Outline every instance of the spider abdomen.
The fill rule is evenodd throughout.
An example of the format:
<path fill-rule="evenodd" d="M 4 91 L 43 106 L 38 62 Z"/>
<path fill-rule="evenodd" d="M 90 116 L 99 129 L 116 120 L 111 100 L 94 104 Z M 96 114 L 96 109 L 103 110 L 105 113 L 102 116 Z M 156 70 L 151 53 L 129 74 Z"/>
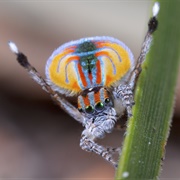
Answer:
<path fill-rule="evenodd" d="M 46 75 L 49 82 L 55 89 L 61 93 L 68 95 L 74 95 L 82 92 L 87 89 L 97 87 L 110 87 L 116 82 L 122 79 L 132 67 L 134 63 L 134 59 L 132 53 L 126 45 L 120 41 L 111 37 L 101 36 L 103 37 L 91 37 L 69 42 L 61 46 L 57 50 L 56 49 L 48 60 L 46 66 Z"/>

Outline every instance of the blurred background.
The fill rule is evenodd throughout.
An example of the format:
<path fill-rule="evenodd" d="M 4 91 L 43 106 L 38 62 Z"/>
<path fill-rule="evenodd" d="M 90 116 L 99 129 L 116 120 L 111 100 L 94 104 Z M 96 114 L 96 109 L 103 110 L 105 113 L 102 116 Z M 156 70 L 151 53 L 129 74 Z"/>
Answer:
<path fill-rule="evenodd" d="M 66 42 L 84 37 L 108 35 L 119 39 L 127 44 L 134 54 L 137 59 L 145 33 L 147 29 L 147 24 L 150 12 L 151 2 L 147 1 L 63 1 L 13 1 L 8 0 L 0 2 L 0 107 L 0 179 L 12 178 L 17 179 L 33 178 L 34 179 L 45 178 L 49 179 L 58 178 L 114 178 L 114 169 L 100 157 L 94 154 L 84 152 L 79 146 L 80 135 L 83 129 L 81 125 L 76 122 L 62 111 L 53 103 L 48 95 L 35 83 L 31 80 L 23 68 L 16 62 L 15 57 L 8 48 L 7 43 L 8 39 L 14 41 L 23 52 L 28 56 L 29 60 L 44 77 L 44 69 L 46 61 L 53 51 L 57 47 Z M 180 137 L 180 94 L 179 87 L 176 100 L 176 105 L 171 132 L 166 151 L 166 156 L 161 177 L 167 179 L 180 178 Z M 123 136 L 124 132 L 115 131 L 99 143 L 110 146 L 120 146 L 122 142 L 118 139 Z M 177 85 L 180 86 L 180 77 Z"/>

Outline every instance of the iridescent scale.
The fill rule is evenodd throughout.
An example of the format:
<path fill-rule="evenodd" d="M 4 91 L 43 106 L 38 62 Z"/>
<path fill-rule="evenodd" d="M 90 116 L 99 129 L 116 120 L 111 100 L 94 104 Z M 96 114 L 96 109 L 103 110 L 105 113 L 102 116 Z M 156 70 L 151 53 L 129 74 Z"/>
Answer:
<path fill-rule="evenodd" d="M 47 79 L 54 89 L 59 92 L 63 94 L 70 95 L 75 95 L 80 93 L 85 90 L 90 89 L 96 87 L 110 87 L 115 83 L 120 80 L 130 71 L 134 64 L 134 59 L 132 54 L 129 48 L 125 44 L 118 40 L 111 37 L 102 36 L 104 37 L 95 37 L 85 38 L 67 43 L 61 46 L 55 50 L 48 60 L 46 66 L 46 73 Z"/>

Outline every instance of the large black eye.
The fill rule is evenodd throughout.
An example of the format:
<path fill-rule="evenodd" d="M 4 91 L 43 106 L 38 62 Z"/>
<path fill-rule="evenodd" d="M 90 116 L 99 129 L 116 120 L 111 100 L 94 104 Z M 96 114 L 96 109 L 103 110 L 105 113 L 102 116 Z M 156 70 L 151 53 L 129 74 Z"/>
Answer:
<path fill-rule="evenodd" d="M 86 106 L 85 110 L 87 114 L 88 113 L 93 113 L 94 112 L 94 108 L 91 106 Z"/>
<path fill-rule="evenodd" d="M 78 108 L 79 112 L 83 112 L 83 109 L 82 108 Z"/>
<path fill-rule="evenodd" d="M 102 110 L 104 108 L 104 104 L 102 102 L 98 102 L 95 106 L 95 109 L 98 110 Z"/>
<path fill-rule="evenodd" d="M 107 97 L 105 100 L 105 103 L 107 103 L 107 105 L 110 101 L 109 97 L 108 99 Z"/>

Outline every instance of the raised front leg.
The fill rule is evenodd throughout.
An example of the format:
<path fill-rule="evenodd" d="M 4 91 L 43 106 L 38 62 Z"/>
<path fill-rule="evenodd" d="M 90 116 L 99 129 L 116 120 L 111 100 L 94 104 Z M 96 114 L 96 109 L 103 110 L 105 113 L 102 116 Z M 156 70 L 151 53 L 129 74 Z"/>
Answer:
<path fill-rule="evenodd" d="M 128 117 L 132 116 L 132 107 L 134 104 L 133 94 L 137 79 L 142 69 L 141 66 L 144 61 L 146 56 L 149 51 L 151 45 L 152 39 L 152 34 L 156 31 L 158 24 L 157 17 L 159 10 L 159 4 L 156 2 L 153 7 L 153 16 L 154 17 L 150 18 L 148 25 L 148 30 L 143 43 L 139 57 L 137 60 L 136 64 L 129 76 L 124 85 L 120 85 L 114 89 L 113 94 L 115 99 L 116 98 L 120 98 L 124 107 L 127 109 L 127 113 Z"/>
<path fill-rule="evenodd" d="M 28 71 L 28 73 L 33 80 L 42 87 L 42 89 L 49 93 L 53 100 L 67 113 L 76 120 L 83 124 L 84 122 L 84 116 L 70 103 L 58 93 L 51 88 L 51 87 L 46 81 L 30 63 L 29 63 L 27 58 L 23 53 L 19 51 L 17 47 L 13 42 L 9 42 L 9 46 L 12 52 L 17 56 L 17 60 L 20 65 Z"/>
<path fill-rule="evenodd" d="M 144 39 L 144 42 L 143 42 L 140 54 L 136 62 L 136 64 L 132 72 L 131 73 L 127 82 L 129 84 L 134 84 L 135 86 L 138 77 L 142 69 L 141 66 L 145 59 L 147 54 L 148 53 L 152 43 L 153 38 L 152 35 L 156 30 L 158 26 L 158 22 L 157 17 L 159 10 L 159 4 L 160 3 L 156 2 L 153 7 L 152 12 L 153 12 L 153 16 L 154 17 L 150 18 L 148 25 L 148 30 Z"/>

